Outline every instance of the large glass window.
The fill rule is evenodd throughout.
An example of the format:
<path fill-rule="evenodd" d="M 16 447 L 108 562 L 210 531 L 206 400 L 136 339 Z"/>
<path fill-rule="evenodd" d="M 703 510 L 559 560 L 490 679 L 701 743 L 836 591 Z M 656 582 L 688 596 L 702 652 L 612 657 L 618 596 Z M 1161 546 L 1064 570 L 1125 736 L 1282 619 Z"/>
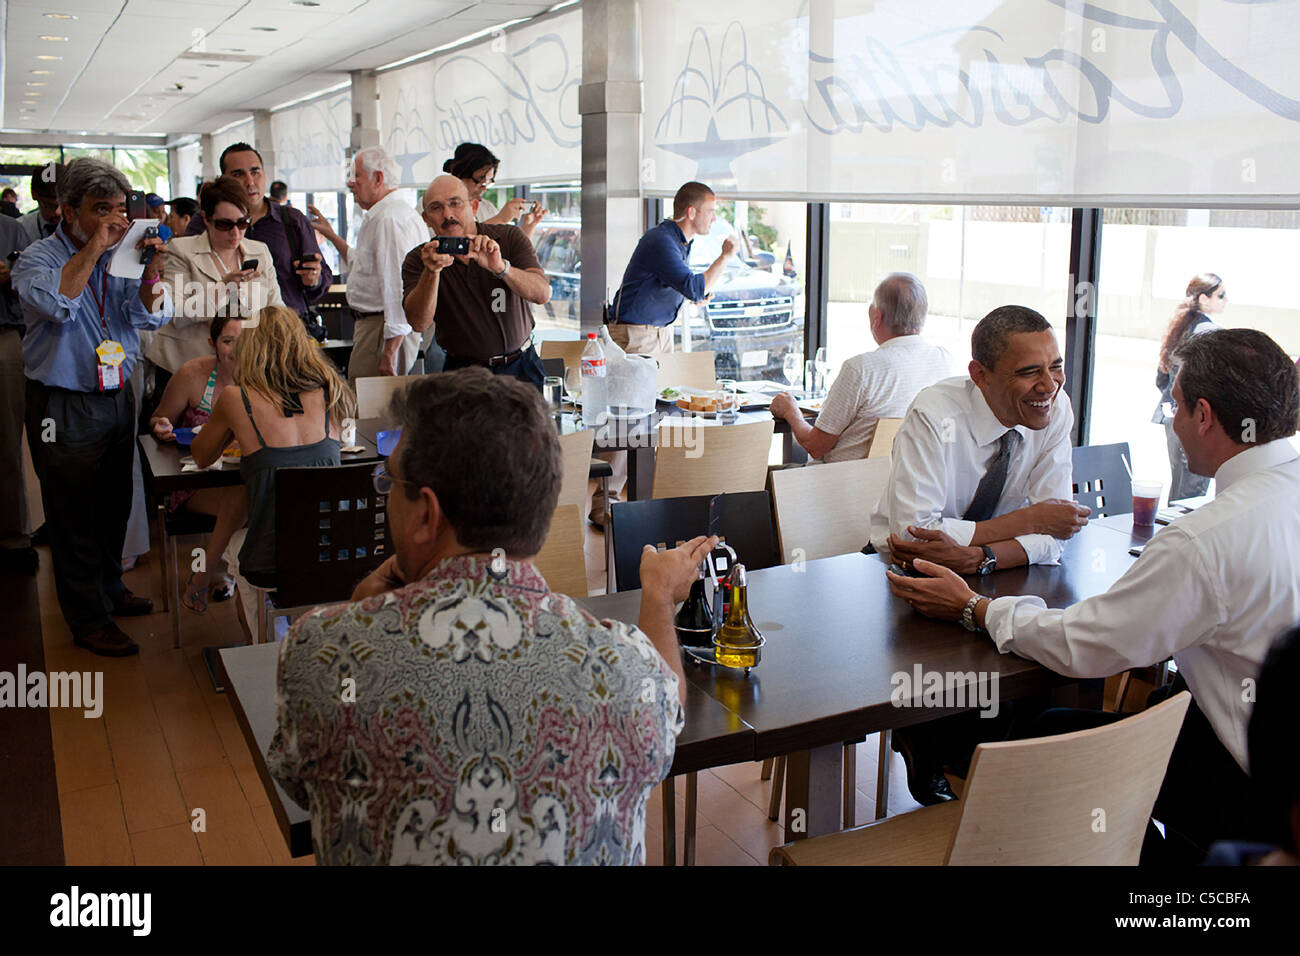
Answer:
<path fill-rule="evenodd" d="M 581 230 L 580 183 L 530 185 L 528 196 L 546 210 L 546 215 L 534 228 L 532 239 L 539 262 L 551 285 L 551 299 L 547 304 L 533 307 L 534 320 L 543 337 L 577 338 L 580 330 Z"/>
<path fill-rule="evenodd" d="M 709 234 L 693 239 L 689 261 L 692 271 L 703 272 L 716 260 L 727 237 L 736 241 L 736 250 L 705 303 L 683 303 L 674 331 L 677 348 L 684 351 L 714 351 L 718 379 L 786 381 L 784 370 L 786 354 L 803 355 L 805 318 L 804 285 L 807 206 L 800 202 L 717 201 L 716 219 Z"/>
<path fill-rule="evenodd" d="M 1300 260 L 1300 212 L 1288 211 L 1111 209 L 1104 211 L 1098 281 L 1097 328 L 1089 443 L 1129 442 L 1135 474 L 1163 479 L 1168 494 L 1172 472 L 1164 426 L 1152 422 L 1160 394 L 1155 384 L 1161 342 L 1192 278 L 1209 271 L 1223 278 L 1224 309 L 1210 318 L 1222 327 L 1251 327 L 1268 333 L 1292 358 L 1300 353 L 1300 309 L 1286 264 Z"/>
<path fill-rule="evenodd" d="M 1061 207 L 957 206 L 834 203 L 830 209 L 830 251 L 827 349 L 831 375 L 851 356 L 877 348 L 870 332 L 867 312 L 876 286 L 890 272 L 914 273 L 926 288 L 930 311 L 923 335 L 952 352 L 957 372 L 964 370 L 970 358 L 970 336 L 977 321 L 1000 305 L 1017 304 L 1036 309 L 1056 328 L 1063 352 L 1070 248 L 1070 209 Z"/>

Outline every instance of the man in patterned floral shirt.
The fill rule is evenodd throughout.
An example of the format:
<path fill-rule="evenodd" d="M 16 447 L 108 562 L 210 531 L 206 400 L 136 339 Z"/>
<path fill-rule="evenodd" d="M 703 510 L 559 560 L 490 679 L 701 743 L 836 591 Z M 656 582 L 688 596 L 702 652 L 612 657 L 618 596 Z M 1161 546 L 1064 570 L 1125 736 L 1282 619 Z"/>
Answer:
<path fill-rule="evenodd" d="M 393 402 L 403 435 L 375 485 L 388 494 L 387 517 L 395 554 L 357 587 L 352 603 L 316 609 L 300 619 L 283 642 L 279 666 L 279 727 L 268 757 L 273 774 L 299 804 L 310 809 L 316 859 L 322 864 L 643 864 L 647 796 L 669 771 L 684 716 L 685 685 L 673 624 L 674 603 L 686 598 L 700 562 L 717 541 L 701 537 L 663 553 L 646 546 L 640 570 L 643 590 L 639 627 L 596 619 L 564 595 L 552 593 L 530 560 L 546 537 L 559 492 L 562 462 L 556 433 L 536 388 L 474 368 L 420 379 Z"/>

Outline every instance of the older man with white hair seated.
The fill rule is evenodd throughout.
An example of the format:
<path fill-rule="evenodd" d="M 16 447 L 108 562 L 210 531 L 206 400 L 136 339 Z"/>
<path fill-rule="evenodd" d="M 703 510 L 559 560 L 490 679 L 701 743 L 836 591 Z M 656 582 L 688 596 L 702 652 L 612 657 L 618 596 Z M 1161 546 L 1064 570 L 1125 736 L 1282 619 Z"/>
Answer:
<path fill-rule="evenodd" d="M 399 194 L 400 174 L 397 163 L 380 147 L 368 147 L 357 152 L 347 184 L 357 203 L 366 213 L 359 229 L 355 248 L 342 239 L 323 218 L 313 219 L 313 225 L 337 249 L 347 265 L 347 303 L 356 315 L 353 349 L 347 370 L 350 385 L 359 377 L 406 374 L 418 356 L 420 337 L 405 320 L 400 275 L 403 258 L 411 247 L 427 240 L 429 234 L 418 212 Z"/>

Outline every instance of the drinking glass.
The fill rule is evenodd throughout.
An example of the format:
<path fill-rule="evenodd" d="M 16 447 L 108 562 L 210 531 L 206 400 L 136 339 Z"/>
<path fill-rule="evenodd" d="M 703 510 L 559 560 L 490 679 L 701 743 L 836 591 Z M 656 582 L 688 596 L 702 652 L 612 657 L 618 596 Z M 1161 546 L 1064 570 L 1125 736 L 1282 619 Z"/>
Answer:
<path fill-rule="evenodd" d="M 816 370 L 814 361 L 809 360 L 804 362 L 804 393 L 807 398 L 815 397 L 816 393 Z"/>
<path fill-rule="evenodd" d="M 817 391 L 819 396 L 822 395 L 826 387 L 826 382 L 830 367 L 827 356 L 826 348 L 822 347 L 817 349 L 814 361 L 818 379 L 817 384 Z"/>
<path fill-rule="evenodd" d="M 565 385 L 569 394 L 576 404 L 580 398 L 582 391 L 582 382 L 581 367 L 577 365 L 566 368 L 565 379 Z"/>
<path fill-rule="evenodd" d="M 544 378 L 543 394 L 550 407 L 553 418 L 559 419 L 562 414 L 563 391 L 564 383 L 559 376 L 548 376 Z"/>
<path fill-rule="evenodd" d="M 794 387 L 799 381 L 800 372 L 804 363 L 802 353 L 788 352 L 784 355 L 783 364 L 783 372 L 788 384 Z"/>

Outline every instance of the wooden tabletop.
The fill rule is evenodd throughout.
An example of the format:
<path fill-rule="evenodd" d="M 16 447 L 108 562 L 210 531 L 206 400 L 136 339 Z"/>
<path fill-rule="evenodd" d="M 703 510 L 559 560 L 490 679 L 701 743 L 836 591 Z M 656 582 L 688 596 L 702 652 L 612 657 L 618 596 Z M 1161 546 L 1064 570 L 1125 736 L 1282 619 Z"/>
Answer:
<path fill-rule="evenodd" d="M 183 461 L 190 458 L 190 449 L 171 442 L 160 442 L 151 435 L 141 435 L 138 439 L 142 455 L 142 464 L 152 479 L 154 492 L 165 494 L 176 491 L 235 485 L 242 483 L 239 465 L 222 461 L 214 468 L 185 472 Z M 342 453 L 341 460 L 342 464 L 380 459 L 372 440 L 366 440 L 358 428 L 358 443 L 366 450 L 355 454 Z"/>
<path fill-rule="evenodd" d="M 913 674 L 915 666 L 940 673 L 998 675 L 998 695 L 1005 700 L 1045 690 L 1067 681 L 1033 662 L 1010 654 L 1000 654 L 986 635 L 969 634 L 957 624 L 926 619 L 890 593 L 881 556 L 851 554 L 807 562 L 800 571 L 785 565 L 749 573 L 749 612 L 767 640 L 760 664 L 748 673 L 685 663 L 688 680 L 755 729 L 755 757 L 764 758 L 839 742 L 956 712 L 928 707 L 897 707 L 891 700 L 895 673 Z M 975 591 L 990 595 L 1035 594 L 1052 607 L 1064 607 L 1109 588 L 1136 559 L 1128 554 L 1129 541 L 1110 527 L 1087 526 L 1068 543 L 1060 565 L 1013 569 L 968 579 Z M 629 591 L 579 601 L 596 615 L 635 623 L 641 594 Z M 987 676 L 978 681 L 988 689 Z"/>

